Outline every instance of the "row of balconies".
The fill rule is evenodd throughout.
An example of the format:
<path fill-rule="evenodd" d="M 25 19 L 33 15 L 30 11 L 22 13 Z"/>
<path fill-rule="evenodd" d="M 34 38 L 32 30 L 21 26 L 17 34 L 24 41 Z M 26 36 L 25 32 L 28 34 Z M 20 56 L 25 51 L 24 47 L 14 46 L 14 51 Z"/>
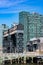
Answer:
<path fill-rule="evenodd" d="M 14 31 L 18 28 L 16 27 L 18 26 L 14 27 L 10 29 L 8 29 L 8 30 L 4 32 L 4 36 L 5 35 Z"/>

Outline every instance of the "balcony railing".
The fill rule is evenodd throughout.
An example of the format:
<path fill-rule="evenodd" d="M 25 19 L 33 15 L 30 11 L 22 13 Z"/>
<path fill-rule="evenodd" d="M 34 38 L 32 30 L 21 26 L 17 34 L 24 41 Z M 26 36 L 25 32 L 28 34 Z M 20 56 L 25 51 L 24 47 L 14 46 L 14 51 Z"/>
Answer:
<path fill-rule="evenodd" d="M 10 29 L 9 30 L 10 33 L 16 30 L 17 29 L 17 25 L 16 27 L 14 27 Z M 4 35 L 8 34 L 8 30 L 4 32 L 3 35 Z"/>

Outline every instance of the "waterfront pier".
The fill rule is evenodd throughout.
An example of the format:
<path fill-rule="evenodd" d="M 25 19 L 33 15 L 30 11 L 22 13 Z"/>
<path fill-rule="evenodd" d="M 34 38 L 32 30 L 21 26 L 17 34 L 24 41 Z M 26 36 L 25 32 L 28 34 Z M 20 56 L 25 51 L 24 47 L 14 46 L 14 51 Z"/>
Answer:
<path fill-rule="evenodd" d="M 37 63 L 42 62 L 43 64 L 43 60 L 42 56 L 43 58 L 42 54 L 40 57 L 40 54 L 36 52 L 29 52 L 31 53 L 28 52 L 26 53 L 4 53 L 2 59 L 2 63 L 6 63 L 4 64 L 8 63 L 13 64 L 14 63 L 18 63 L 19 64 L 20 63 L 22 64 L 25 63 L 23 64 L 28 63 Z"/>

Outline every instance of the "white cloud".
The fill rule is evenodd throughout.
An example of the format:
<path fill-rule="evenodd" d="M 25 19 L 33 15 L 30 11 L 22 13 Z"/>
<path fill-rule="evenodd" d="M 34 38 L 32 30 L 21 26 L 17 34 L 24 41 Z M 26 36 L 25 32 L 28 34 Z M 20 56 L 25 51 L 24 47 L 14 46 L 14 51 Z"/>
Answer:
<path fill-rule="evenodd" d="M 38 11 L 38 12 L 42 9 L 39 7 L 26 4 L 28 5 L 25 4 L 21 4 L 23 5 L 19 4 L 22 3 L 26 1 L 30 2 L 28 3 L 33 3 L 28 0 L 0 0 L 0 14 L 13 13 L 17 13 L 21 11 Z"/>
<path fill-rule="evenodd" d="M 0 0 L 0 7 L 10 7 L 16 5 L 25 1 L 27 0 Z"/>
<path fill-rule="evenodd" d="M 28 0 L 0 0 L 0 14 L 12 13 L 16 13 L 22 11 L 23 8 L 21 4 L 21 7 L 19 4 L 24 2 Z"/>
<path fill-rule="evenodd" d="M 13 8 L 15 9 L 12 8 L 7 10 L 7 9 L 3 11 L 4 10 L 0 11 L 0 14 L 12 13 L 17 13 L 21 11 L 26 11 L 30 12 L 28 11 L 33 12 L 34 11 L 39 12 L 41 8 L 37 7 L 31 7 L 33 6 L 29 7 L 31 6 L 25 6 L 21 7 L 22 6 L 18 7 Z"/>

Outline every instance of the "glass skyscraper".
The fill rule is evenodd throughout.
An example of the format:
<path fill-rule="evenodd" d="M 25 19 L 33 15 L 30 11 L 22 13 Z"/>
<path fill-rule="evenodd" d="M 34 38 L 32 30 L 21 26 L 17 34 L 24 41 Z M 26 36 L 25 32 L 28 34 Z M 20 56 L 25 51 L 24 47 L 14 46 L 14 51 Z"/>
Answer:
<path fill-rule="evenodd" d="M 32 38 L 36 38 L 43 37 L 43 15 L 41 15 L 37 13 L 34 13 L 24 12 L 25 11 L 19 13 L 19 23 L 23 24 L 24 26 L 24 43 L 25 47 L 27 42 L 28 44 L 28 41 Z"/>

